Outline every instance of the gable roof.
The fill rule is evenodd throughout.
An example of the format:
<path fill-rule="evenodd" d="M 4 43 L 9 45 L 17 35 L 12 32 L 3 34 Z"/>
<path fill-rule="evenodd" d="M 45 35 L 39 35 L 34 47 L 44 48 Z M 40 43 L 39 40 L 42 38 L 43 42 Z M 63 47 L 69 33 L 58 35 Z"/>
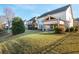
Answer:
<path fill-rule="evenodd" d="M 69 5 L 71 4 L 67 5 L 63 7 L 53 10 L 43 14 L 42 15 L 37 18 L 39 18 L 49 15 L 61 12 L 67 10 L 68 7 L 72 5 Z"/>
<path fill-rule="evenodd" d="M 79 21 L 79 18 L 74 19 L 77 21 Z"/>
<path fill-rule="evenodd" d="M 30 21 L 36 20 L 35 19 L 36 17 L 34 17 L 29 20 Z"/>

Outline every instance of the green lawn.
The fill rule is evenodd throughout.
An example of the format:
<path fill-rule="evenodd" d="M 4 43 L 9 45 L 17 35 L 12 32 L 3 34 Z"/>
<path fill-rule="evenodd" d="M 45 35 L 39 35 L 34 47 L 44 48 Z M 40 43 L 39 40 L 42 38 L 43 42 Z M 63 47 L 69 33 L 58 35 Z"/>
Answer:
<path fill-rule="evenodd" d="M 6 39 L 1 39 L 0 48 L 0 53 L 38 53 L 43 52 L 41 51 L 48 47 L 48 45 L 52 44 L 58 40 L 59 40 L 66 35 L 62 34 L 55 34 L 46 32 L 32 31 L 28 31 L 28 29 L 25 33 L 14 36 L 7 37 Z"/>
<path fill-rule="evenodd" d="M 45 52 L 43 53 L 53 53 L 53 52 L 57 53 L 66 54 L 64 53 L 69 54 L 73 53 L 71 54 L 78 53 L 79 53 L 79 33 L 70 33 L 70 34 L 61 39 L 62 40 L 54 44 L 54 47 L 53 45 L 49 46 Z"/>
<path fill-rule="evenodd" d="M 0 38 L 0 53 L 79 53 L 79 33 L 78 32 L 76 33 L 77 32 L 72 33 L 71 31 L 71 33 L 59 34 L 54 34 L 51 32 L 47 32 L 35 31 L 27 30 L 26 32 L 18 35 L 12 36 L 12 35 L 5 38 Z"/>
<path fill-rule="evenodd" d="M 58 46 L 54 47 L 54 50 L 60 53 L 79 53 L 79 33 L 72 33 L 68 36 L 67 37 L 67 38 L 62 39 L 65 40 L 61 42 Z"/>

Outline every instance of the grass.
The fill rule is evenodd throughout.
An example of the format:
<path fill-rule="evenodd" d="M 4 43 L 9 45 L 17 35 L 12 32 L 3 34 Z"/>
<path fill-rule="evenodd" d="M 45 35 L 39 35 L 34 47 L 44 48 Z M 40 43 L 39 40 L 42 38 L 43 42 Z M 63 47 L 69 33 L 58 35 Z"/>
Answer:
<path fill-rule="evenodd" d="M 69 53 L 79 53 L 79 32 L 75 33 L 77 32 L 72 33 L 71 31 L 71 33 L 61 34 L 54 34 L 51 32 L 47 32 L 33 31 L 29 31 L 27 30 L 26 32 L 18 35 L 12 36 L 7 37 L 2 39 L 0 37 L 0 53 L 10 53 L 14 54 L 19 53 L 17 54 L 22 53 L 27 53 L 25 54 L 30 53 L 28 54 L 35 53 L 64 53 L 62 54 Z"/>
<path fill-rule="evenodd" d="M 62 42 L 59 43 L 61 44 L 59 44 L 53 48 L 53 50 L 59 53 L 65 53 L 63 54 L 68 53 L 66 54 L 70 53 L 68 54 L 72 53 L 73 55 L 75 53 L 79 53 L 79 33 L 70 33 L 70 35 L 65 38 L 64 37 Z M 51 52 L 52 52 L 52 48 L 51 50 L 48 51 Z"/>
<path fill-rule="evenodd" d="M 0 53 L 37 53 L 42 51 L 42 49 L 43 49 L 48 45 L 53 43 L 65 36 L 64 34 L 59 35 L 61 34 L 54 34 L 46 32 L 42 32 L 34 31 L 36 32 L 32 31 L 26 31 L 25 33 L 14 36 L 7 37 L 6 39 L 1 39 L 0 48 Z"/>

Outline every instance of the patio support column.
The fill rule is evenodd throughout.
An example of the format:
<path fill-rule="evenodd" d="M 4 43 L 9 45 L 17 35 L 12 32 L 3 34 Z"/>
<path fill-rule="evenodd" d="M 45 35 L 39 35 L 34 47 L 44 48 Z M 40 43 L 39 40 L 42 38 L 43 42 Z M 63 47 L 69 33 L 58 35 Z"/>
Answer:
<path fill-rule="evenodd" d="M 49 22 L 51 19 L 49 14 L 49 16 Z M 50 26 L 51 26 L 51 25 L 50 24 Z M 51 30 L 51 27 L 50 28 Z"/>
<path fill-rule="evenodd" d="M 59 26 L 59 19 L 57 19 L 58 23 L 58 28 Z"/>
<path fill-rule="evenodd" d="M 52 29 L 54 30 L 54 23 L 52 26 L 53 28 Z"/>
<path fill-rule="evenodd" d="M 49 15 L 49 19 L 50 21 L 50 17 Z"/>

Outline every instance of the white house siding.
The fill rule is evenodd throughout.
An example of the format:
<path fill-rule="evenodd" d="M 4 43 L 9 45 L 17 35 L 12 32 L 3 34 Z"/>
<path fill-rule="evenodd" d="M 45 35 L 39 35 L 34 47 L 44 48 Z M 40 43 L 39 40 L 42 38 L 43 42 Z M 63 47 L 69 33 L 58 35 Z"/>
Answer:
<path fill-rule="evenodd" d="M 66 21 L 66 12 L 67 10 L 54 14 L 52 14 L 52 16 L 58 19 L 62 19 L 62 20 Z M 64 26 L 67 27 L 68 27 L 67 23 L 64 22 Z"/>
<path fill-rule="evenodd" d="M 65 24 L 64 23 L 63 21 L 54 20 L 56 21 L 51 20 L 51 21 L 44 22 L 44 24 L 50 24 L 48 25 L 53 24 L 59 24 L 57 23 L 61 24 Z"/>
<path fill-rule="evenodd" d="M 64 22 L 62 21 L 60 21 L 59 24 L 64 24 Z"/>
<path fill-rule="evenodd" d="M 66 12 L 66 20 L 68 21 L 67 24 L 68 27 L 73 27 L 73 16 L 72 12 L 71 7 L 69 7 Z"/>
<path fill-rule="evenodd" d="M 73 16 L 71 6 L 70 6 L 64 11 L 60 12 L 49 15 L 48 13 L 48 15 L 37 19 L 38 29 L 44 29 L 45 28 L 44 25 L 43 21 L 49 16 L 53 17 L 57 19 L 62 19 L 64 22 L 65 27 L 68 28 L 73 27 Z M 50 21 L 50 23 L 51 23 L 51 22 Z M 48 26 L 47 25 L 47 27 L 48 27 Z"/>
<path fill-rule="evenodd" d="M 57 18 L 55 19 L 60 19 L 65 20 L 66 18 L 66 11 L 61 11 L 63 12 L 56 13 L 51 15 L 51 16 Z"/>
<path fill-rule="evenodd" d="M 38 25 L 38 29 L 43 29 L 44 28 L 43 23 L 44 18 L 40 18 L 36 20 L 36 21 Z"/>
<path fill-rule="evenodd" d="M 55 28 L 54 24 L 59 24 L 64 25 L 64 22 L 62 21 L 55 20 L 54 22 L 53 20 L 51 21 L 44 22 L 44 28 L 47 32 L 48 31 L 53 29 L 53 25 Z M 51 26 L 52 26 L 52 27 L 51 28 Z"/>
<path fill-rule="evenodd" d="M 44 21 L 46 17 L 50 16 L 54 17 L 58 19 L 62 19 L 65 20 L 66 18 L 66 12 L 64 11 L 62 12 L 50 15 L 48 15 L 44 17 L 37 19 L 38 23 L 38 29 L 40 29 L 44 30 L 45 29 L 43 21 Z"/>
<path fill-rule="evenodd" d="M 50 26 L 51 25 L 46 24 L 48 25 L 44 25 L 45 28 L 43 28 L 47 31 L 51 29 Z"/>

